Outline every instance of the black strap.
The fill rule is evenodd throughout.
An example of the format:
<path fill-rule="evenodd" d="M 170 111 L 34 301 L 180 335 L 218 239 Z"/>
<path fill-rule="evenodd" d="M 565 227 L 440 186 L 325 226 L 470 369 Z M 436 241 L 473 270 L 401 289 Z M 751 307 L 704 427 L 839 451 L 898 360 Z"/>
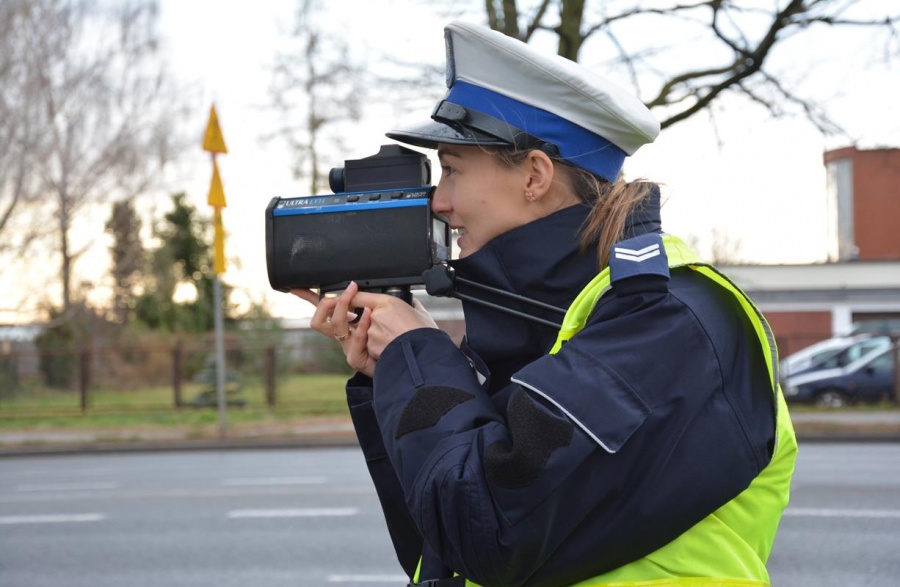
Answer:
<path fill-rule="evenodd" d="M 550 156 L 559 156 L 559 150 L 557 146 L 535 137 L 524 131 L 515 127 L 504 121 L 489 115 L 442 99 L 435 107 L 432 114 L 433 119 L 443 123 L 460 124 L 491 135 L 521 149 L 532 149 L 539 148 L 546 151 Z"/>
<path fill-rule="evenodd" d="M 417 583 L 410 582 L 407 587 L 465 587 L 465 579 L 462 577 L 451 577 L 453 578 L 448 578 L 428 580 Z"/>
<path fill-rule="evenodd" d="M 455 577 L 453 571 L 444 564 L 427 542 L 424 542 L 423 547 L 418 577 L 432 577 L 432 579 L 422 580 L 418 583 L 410 582 L 408 587 L 465 587 L 465 579 L 461 577 Z"/>

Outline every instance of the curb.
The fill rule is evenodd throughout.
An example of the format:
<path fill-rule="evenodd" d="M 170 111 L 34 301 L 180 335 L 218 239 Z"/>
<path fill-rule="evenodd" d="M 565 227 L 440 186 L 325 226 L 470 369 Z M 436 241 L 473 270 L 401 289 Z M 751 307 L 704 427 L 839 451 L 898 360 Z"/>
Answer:
<path fill-rule="evenodd" d="M 46 442 L 35 441 L 18 444 L 0 444 L 0 458 L 23 456 L 57 456 L 83 454 L 118 453 L 137 453 L 200 450 L 263 450 L 333 448 L 358 447 L 358 442 L 352 429 L 319 430 L 306 434 L 278 437 L 255 436 L 251 437 L 181 439 L 161 440 L 155 439 L 122 441 Z M 866 442 L 871 443 L 900 442 L 900 430 L 862 430 L 858 428 L 843 430 L 838 429 L 824 430 L 813 427 L 808 431 L 797 425 L 796 430 L 798 443 Z"/>
<path fill-rule="evenodd" d="M 178 441 L 143 441 L 51 444 L 32 444 L 0 446 L 0 458 L 22 456 L 56 456 L 81 454 L 159 452 L 200 450 L 263 450 L 325 448 L 340 448 L 358 446 L 357 438 L 353 437 L 262 439 L 205 439 Z"/>
<path fill-rule="evenodd" d="M 228 429 L 223 439 L 215 429 L 209 429 L 194 438 L 195 431 L 184 429 L 145 429 L 31 430 L 0 432 L 0 457 L 107 453 L 148 452 L 197 450 L 255 450 L 346 447 L 359 445 L 350 418 L 313 419 L 307 421 L 265 426 L 239 426 Z"/>

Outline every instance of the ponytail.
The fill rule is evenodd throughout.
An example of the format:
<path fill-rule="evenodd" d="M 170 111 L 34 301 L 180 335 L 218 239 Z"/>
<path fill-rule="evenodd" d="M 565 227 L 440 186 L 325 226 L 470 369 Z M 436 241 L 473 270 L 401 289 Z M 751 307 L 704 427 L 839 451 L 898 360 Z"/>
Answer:
<path fill-rule="evenodd" d="M 615 243 L 628 236 L 624 234 L 628 218 L 654 191 L 656 184 L 642 180 L 627 182 L 620 179 L 613 183 L 605 181 L 582 169 L 569 167 L 573 172 L 572 177 L 575 190 L 592 209 L 582 229 L 582 247 L 585 251 L 592 246 L 596 247 L 601 270 L 608 265 L 610 253 Z"/>

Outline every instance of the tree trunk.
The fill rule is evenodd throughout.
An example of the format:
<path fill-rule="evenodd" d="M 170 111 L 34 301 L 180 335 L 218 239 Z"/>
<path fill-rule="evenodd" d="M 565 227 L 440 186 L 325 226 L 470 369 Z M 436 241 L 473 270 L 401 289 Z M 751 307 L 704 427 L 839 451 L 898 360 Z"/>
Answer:
<path fill-rule="evenodd" d="M 578 61 L 580 49 L 585 39 L 581 30 L 585 4 L 584 0 L 563 0 L 558 33 L 559 38 L 558 51 L 559 55 L 576 62 Z"/>
<path fill-rule="evenodd" d="M 69 222 L 68 199 L 65 194 L 60 197 L 60 203 L 58 224 L 60 240 L 61 266 L 62 294 L 62 313 L 66 317 L 71 307 L 71 281 L 72 259 L 69 250 L 68 227 Z"/>

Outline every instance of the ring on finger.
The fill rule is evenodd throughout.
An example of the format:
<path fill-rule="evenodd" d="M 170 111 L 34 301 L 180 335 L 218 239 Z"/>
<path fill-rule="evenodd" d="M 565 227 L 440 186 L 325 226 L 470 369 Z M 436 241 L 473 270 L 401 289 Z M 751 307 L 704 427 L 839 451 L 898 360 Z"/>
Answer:
<path fill-rule="evenodd" d="M 338 341 L 341 342 L 348 338 L 351 334 L 349 330 L 348 332 L 338 335 L 340 334 L 334 334 L 334 338 Z"/>

